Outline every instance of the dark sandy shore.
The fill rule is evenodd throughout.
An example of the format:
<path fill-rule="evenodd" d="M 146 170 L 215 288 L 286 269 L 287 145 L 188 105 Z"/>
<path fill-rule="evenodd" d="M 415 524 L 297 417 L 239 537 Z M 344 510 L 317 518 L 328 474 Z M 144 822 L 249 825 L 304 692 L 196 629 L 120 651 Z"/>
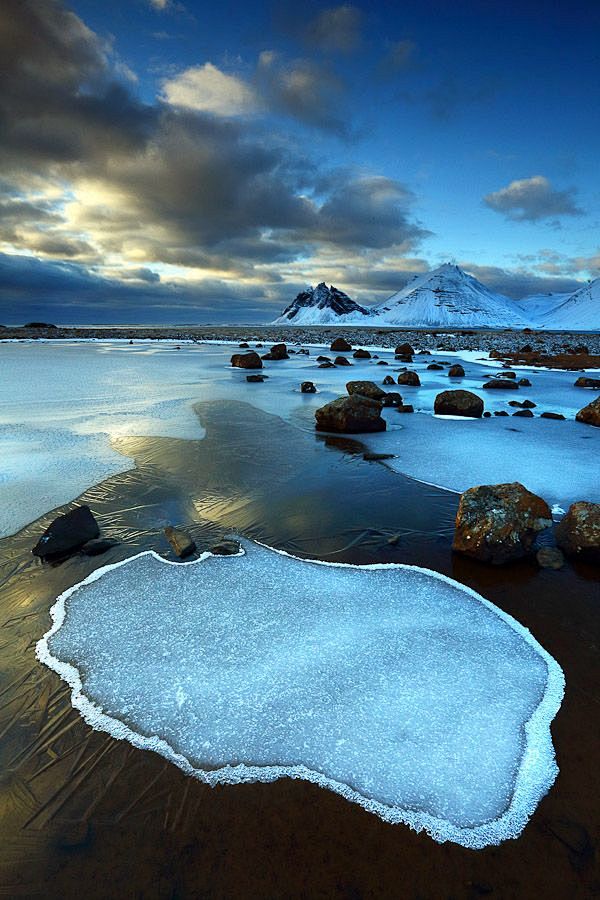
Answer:
<path fill-rule="evenodd" d="M 600 631 L 600 582 L 591 567 L 569 565 L 559 572 L 542 570 L 528 562 L 497 569 L 452 556 L 450 543 L 457 496 L 409 481 L 378 464 L 363 461 L 354 442 L 329 443 L 241 404 L 224 420 L 207 403 L 198 410 L 208 430 L 204 442 L 122 438 L 118 449 L 135 457 L 138 467 L 86 491 L 82 498 L 95 512 L 104 532 L 123 543 L 95 561 L 77 556 L 59 566 L 42 565 L 29 551 L 54 512 L 0 543 L 0 897 L 91 898 L 421 898 L 587 898 L 600 895 L 599 859 L 600 740 L 598 638 Z M 300 782 L 210 788 L 189 778 L 162 758 L 90 730 L 72 708 L 66 684 L 34 659 L 34 643 L 49 626 L 48 610 L 56 595 L 97 567 L 151 547 L 168 556 L 161 529 L 168 520 L 196 522 L 191 528 L 201 548 L 231 529 L 294 552 L 351 562 L 402 561 L 428 566 L 468 584 L 525 624 L 565 670 L 566 696 L 552 728 L 561 774 L 519 839 L 477 852 L 437 843 L 402 826 L 392 826 L 326 790 Z M 292 463 L 283 471 L 278 464 L 287 449 Z M 254 475 L 259 451 L 264 475 Z M 386 542 L 392 532 L 401 535 L 396 546 Z"/>

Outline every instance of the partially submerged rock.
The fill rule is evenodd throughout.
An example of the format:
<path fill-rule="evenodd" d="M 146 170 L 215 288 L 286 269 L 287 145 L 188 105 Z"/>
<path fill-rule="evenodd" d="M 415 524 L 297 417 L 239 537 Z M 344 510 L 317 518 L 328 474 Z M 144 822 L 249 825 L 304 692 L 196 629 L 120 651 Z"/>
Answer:
<path fill-rule="evenodd" d="M 352 351 L 352 346 L 346 339 L 342 337 L 338 337 L 331 342 L 330 349 L 333 352 L 348 352 Z"/>
<path fill-rule="evenodd" d="M 557 570 L 563 567 L 565 561 L 564 556 L 561 550 L 555 547 L 541 547 L 536 554 L 536 559 L 540 568 L 548 568 Z"/>
<path fill-rule="evenodd" d="M 458 364 L 453 364 L 450 368 L 448 372 L 448 377 L 452 378 L 461 377 L 465 377 L 465 371 L 462 365 Z"/>
<path fill-rule="evenodd" d="M 349 395 L 353 395 L 356 394 L 376 400 L 383 401 L 386 396 L 386 392 L 381 389 L 378 385 L 371 381 L 351 381 L 346 384 L 346 388 Z"/>
<path fill-rule="evenodd" d="M 173 550 L 178 557 L 183 558 L 194 552 L 196 548 L 196 543 L 188 532 L 182 529 L 168 526 L 164 528 L 164 533 Z"/>
<path fill-rule="evenodd" d="M 550 419 L 555 420 L 560 420 L 565 421 L 565 415 L 550 411 L 545 411 L 540 414 L 540 418 Z"/>
<path fill-rule="evenodd" d="M 413 371 L 408 371 L 402 373 L 398 376 L 397 383 L 403 385 L 419 387 L 421 384 L 419 377 L 417 373 Z"/>
<path fill-rule="evenodd" d="M 287 348 L 285 343 L 279 343 L 272 346 L 270 351 L 262 356 L 262 360 L 268 360 L 275 361 L 289 359 Z"/>
<path fill-rule="evenodd" d="M 371 359 L 371 354 L 369 351 L 362 349 L 358 349 L 353 353 L 353 357 L 357 359 Z"/>
<path fill-rule="evenodd" d="M 383 385 L 394 385 L 395 383 L 393 376 L 387 374 L 383 380 Z"/>
<path fill-rule="evenodd" d="M 261 383 L 266 380 L 267 376 L 259 374 L 246 375 L 246 381 L 250 383 Z"/>
<path fill-rule="evenodd" d="M 397 345 L 394 352 L 396 356 L 413 356 L 415 352 L 414 349 L 410 343 L 407 342 Z"/>
<path fill-rule="evenodd" d="M 347 397 L 341 397 L 316 410 L 315 415 L 317 430 L 344 433 L 366 433 L 384 431 L 386 427 L 386 422 L 381 416 L 382 405 L 379 401 L 357 394 L 353 394 Z"/>
<path fill-rule="evenodd" d="M 575 381 L 574 386 L 577 387 L 597 389 L 600 389 L 600 379 L 593 378 L 581 376 Z"/>
<path fill-rule="evenodd" d="M 593 562 L 600 563 L 600 504 L 581 501 L 571 505 L 566 514 L 556 527 L 555 533 L 557 544 L 569 556 L 579 556 Z"/>
<path fill-rule="evenodd" d="M 347 357 L 341 356 L 337 356 L 334 361 L 335 366 L 351 366 L 352 364 L 348 359 Z"/>
<path fill-rule="evenodd" d="M 260 356 L 254 351 L 249 351 L 249 352 L 238 354 L 233 354 L 231 358 L 231 363 L 232 367 L 236 367 L 250 369 L 261 369 L 263 366 Z"/>
<path fill-rule="evenodd" d="M 483 389 L 496 389 L 500 390 L 503 389 L 514 390 L 518 389 L 518 384 L 513 380 L 506 378 L 494 378 L 483 384 Z"/>
<path fill-rule="evenodd" d="M 497 564 L 501 564 L 529 555 L 533 550 L 533 544 L 537 533 L 553 525 L 549 505 L 541 498 L 527 490 L 521 483 L 514 482 L 509 484 L 485 485 L 471 488 L 462 494 L 456 519 L 453 550 L 482 561 Z"/>
<path fill-rule="evenodd" d="M 582 423 L 598 427 L 600 427 L 600 396 L 585 407 L 580 410 L 576 415 L 576 420 Z"/>
<path fill-rule="evenodd" d="M 300 386 L 301 393 L 316 393 L 316 388 L 313 382 L 309 381 L 301 382 L 301 388 Z"/>
<path fill-rule="evenodd" d="M 444 366 L 440 363 L 433 362 L 426 366 L 427 370 L 437 371 L 435 370 L 443 370 Z"/>
<path fill-rule="evenodd" d="M 442 392 L 436 396 L 434 404 L 434 411 L 436 415 L 450 415 L 474 418 L 480 418 L 483 412 L 484 406 L 483 400 L 475 394 L 469 391 L 463 390 L 448 390 Z"/>
<path fill-rule="evenodd" d="M 98 524 L 87 505 L 82 505 L 56 518 L 48 527 L 32 550 L 34 555 L 43 559 L 54 557 L 66 556 L 80 548 L 88 542 L 98 537 L 100 532 Z"/>
<path fill-rule="evenodd" d="M 240 552 L 241 546 L 238 541 L 231 539 L 224 539 L 210 548 L 210 552 L 214 555 L 222 556 L 235 555 Z"/>

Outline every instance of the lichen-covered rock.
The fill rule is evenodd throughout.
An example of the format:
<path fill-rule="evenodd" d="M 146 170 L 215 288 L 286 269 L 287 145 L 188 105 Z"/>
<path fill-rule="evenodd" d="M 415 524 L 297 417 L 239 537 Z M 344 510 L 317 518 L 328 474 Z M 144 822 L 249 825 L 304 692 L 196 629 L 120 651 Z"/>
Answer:
<path fill-rule="evenodd" d="M 448 372 L 448 377 L 452 378 L 461 377 L 465 377 L 465 371 L 462 365 L 458 364 L 453 364 L 450 368 Z"/>
<path fill-rule="evenodd" d="M 567 555 L 579 556 L 600 564 L 600 504 L 581 501 L 572 504 L 566 514 L 557 526 L 555 534 L 558 545 Z"/>
<path fill-rule="evenodd" d="M 372 381 L 351 381 L 346 384 L 346 388 L 349 395 L 357 394 L 366 397 L 379 401 L 383 401 L 386 396 L 386 392 Z"/>
<path fill-rule="evenodd" d="M 54 557 L 67 556 L 88 542 L 98 537 L 99 533 L 99 527 L 92 513 L 87 505 L 82 505 L 71 510 L 53 520 L 32 550 L 34 555 L 43 559 Z"/>
<path fill-rule="evenodd" d="M 417 373 L 412 371 L 408 371 L 402 373 L 398 376 L 397 383 L 403 385 L 419 387 L 421 384 L 419 377 Z"/>
<path fill-rule="evenodd" d="M 480 418 L 483 412 L 484 406 L 483 400 L 478 396 L 470 391 L 462 390 L 450 390 L 442 392 L 436 396 L 434 404 L 434 411 L 436 415 L 451 415 L 475 418 Z"/>
<path fill-rule="evenodd" d="M 576 420 L 582 423 L 598 427 L 600 427 L 600 396 L 593 401 L 577 413 Z"/>
<path fill-rule="evenodd" d="M 194 552 L 196 545 L 193 539 L 185 530 L 171 526 L 167 526 L 164 530 L 164 534 L 175 553 L 178 557 L 183 558 Z"/>
<path fill-rule="evenodd" d="M 387 422 L 381 417 L 382 404 L 378 401 L 358 394 L 353 394 L 347 397 L 341 397 L 316 410 L 315 415 L 317 430 L 352 434 L 385 431 Z"/>
<path fill-rule="evenodd" d="M 231 366 L 236 367 L 250 369 L 257 369 L 262 368 L 262 361 L 259 355 L 254 351 L 238 354 L 233 354 L 231 358 Z"/>
<path fill-rule="evenodd" d="M 532 551 L 534 541 L 537 533 L 551 526 L 552 520 L 550 508 L 544 500 L 526 489 L 522 484 L 516 482 L 505 484 L 476 486 L 462 493 L 456 518 L 453 550 L 485 562 L 501 564 L 529 555 Z"/>
<path fill-rule="evenodd" d="M 330 350 L 333 352 L 349 352 L 353 349 L 351 345 L 343 336 L 338 338 L 334 339 L 330 346 Z"/>

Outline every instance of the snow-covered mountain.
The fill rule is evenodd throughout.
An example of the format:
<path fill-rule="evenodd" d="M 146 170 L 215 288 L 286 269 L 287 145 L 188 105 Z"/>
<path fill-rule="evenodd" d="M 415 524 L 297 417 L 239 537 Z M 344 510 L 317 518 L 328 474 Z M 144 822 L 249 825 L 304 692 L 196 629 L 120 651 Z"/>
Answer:
<path fill-rule="evenodd" d="M 280 325 L 284 324 L 305 325 L 355 324 L 368 324 L 371 316 L 370 310 L 356 303 L 344 293 L 333 286 L 329 287 L 323 282 L 314 287 L 302 292 L 286 307 L 282 313 L 272 324 Z"/>
<path fill-rule="evenodd" d="M 600 277 L 585 285 L 542 314 L 536 323 L 536 327 L 548 330 L 600 331 Z"/>
<path fill-rule="evenodd" d="M 552 293 L 551 292 L 531 295 L 514 301 L 531 325 L 537 324 L 541 318 L 559 306 L 562 302 L 570 297 L 572 293 Z"/>
<path fill-rule="evenodd" d="M 382 323 L 407 327 L 508 327 L 521 328 L 528 325 L 528 321 L 520 308 L 509 298 L 492 292 L 476 279 L 454 264 L 446 263 L 431 271 L 415 277 L 400 291 L 372 307 L 372 313 Z"/>

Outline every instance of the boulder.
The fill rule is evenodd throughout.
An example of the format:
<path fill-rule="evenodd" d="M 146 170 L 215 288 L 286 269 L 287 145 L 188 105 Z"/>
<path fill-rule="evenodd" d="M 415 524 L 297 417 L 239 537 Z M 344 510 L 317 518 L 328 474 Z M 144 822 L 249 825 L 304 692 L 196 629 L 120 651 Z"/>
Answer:
<path fill-rule="evenodd" d="M 574 386 L 577 387 L 597 389 L 600 389 L 600 379 L 598 379 L 581 376 L 575 381 Z"/>
<path fill-rule="evenodd" d="M 401 406 L 403 401 L 402 402 L 402 397 L 399 393 L 395 392 L 387 392 L 383 398 L 383 402 L 384 406 Z"/>
<path fill-rule="evenodd" d="M 99 533 L 99 527 L 92 513 L 87 505 L 82 505 L 56 518 L 45 531 L 31 551 L 34 555 L 43 559 L 68 555 L 79 549 L 88 542 L 98 537 Z"/>
<path fill-rule="evenodd" d="M 279 343 L 272 346 L 270 351 L 261 358 L 264 360 L 271 360 L 275 361 L 289 359 L 287 348 L 285 343 Z"/>
<path fill-rule="evenodd" d="M 386 422 L 381 416 L 382 403 L 355 393 L 347 397 L 341 397 L 327 404 L 315 412 L 317 430 L 352 434 L 384 431 L 386 427 Z"/>
<path fill-rule="evenodd" d="M 369 351 L 362 349 L 358 349 L 353 353 L 353 357 L 357 359 L 371 359 L 371 354 Z"/>
<path fill-rule="evenodd" d="M 494 416 L 499 417 L 506 417 L 510 414 L 507 411 L 503 410 L 499 411 L 494 411 Z"/>
<path fill-rule="evenodd" d="M 523 409 L 531 409 L 536 408 L 536 404 L 532 401 L 528 399 L 524 400 L 525 401 L 512 400 L 508 402 L 508 405 L 512 407 L 517 407 Z"/>
<path fill-rule="evenodd" d="M 494 378 L 484 384 L 483 387 L 485 389 L 503 389 L 513 390 L 518 389 L 518 385 L 515 381 L 505 378 Z"/>
<path fill-rule="evenodd" d="M 382 366 L 387 366 L 390 364 L 385 360 L 379 360 L 377 363 L 377 365 Z"/>
<path fill-rule="evenodd" d="M 334 361 L 335 366 L 350 366 L 353 364 L 345 357 L 341 356 L 337 356 Z"/>
<path fill-rule="evenodd" d="M 490 411 L 484 411 L 483 416 L 485 418 L 491 418 L 491 414 L 492 415 Z"/>
<path fill-rule="evenodd" d="M 576 415 L 576 420 L 582 423 L 598 427 L 600 427 L 600 396 L 585 407 L 580 410 Z"/>
<path fill-rule="evenodd" d="M 238 345 L 240 349 L 247 349 L 249 348 L 249 344 L 246 342 L 242 342 Z"/>
<path fill-rule="evenodd" d="M 319 368 L 333 368 L 335 367 L 334 363 L 329 360 L 328 360 L 321 362 L 318 367 Z"/>
<path fill-rule="evenodd" d="M 402 404 L 397 407 L 397 411 L 401 413 L 413 413 L 414 409 L 413 405 L 409 404 Z"/>
<path fill-rule="evenodd" d="M 246 375 L 246 381 L 250 383 L 260 383 L 264 382 L 267 376 L 259 374 Z"/>
<path fill-rule="evenodd" d="M 357 394 L 378 401 L 383 401 L 386 396 L 386 392 L 373 382 L 369 381 L 351 381 L 346 384 L 346 388 L 349 395 L 353 395 Z"/>
<path fill-rule="evenodd" d="M 526 417 L 530 418 L 534 417 L 533 412 L 529 409 L 520 409 L 511 414 L 514 417 Z"/>
<path fill-rule="evenodd" d="M 183 558 L 194 552 L 196 548 L 195 542 L 189 533 L 182 529 L 168 526 L 164 528 L 164 533 L 173 550 L 178 557 Z"/>
<path fill-rule="evenodd" d="M 383 385 L 392 385 L 396 384 L 394 379 L 391 375 L 386 375 L 384 379 L 383 380 Z"/>
<path fill-rule="evenodd" d="M 415 352 L 413 347 L 408 342 L 397 345 L 394 352 L 396 356 L 413 356 Z"/>
<path fill-rule="evenodd" d="M 549 411 L 540 413 L 540 418 L 550 419 L 557 420 L 566 420 L 564 415 Z"/>
<path fill-rule="evenodd" d="M 208 551 L 214 555 L 235 555 L 240 552 L 241 546 L 238 541 L 230 539 L 224 539 L 210 548 Z"/>
<path fill-rule="evenodd" d="M 483 400 L 473 393 L 465 390 L 448 390 L 442 392 L 436 396 L 434 404 L 434 412 L 438 415 L 450 415 L 477 418 L 482 416 L 484 405 Z"/>
<path fill-rule="evenodd" d="M 316 388 L 313 382 L 309 381 L 301 382 L 301 388 L 300 386 L 301 393 L 316 393 Z"/>
<path fill-rule="evenodd" d="M 467 490 L 461 496 L 456 518 L 453 550 L 482 561 L 499 565 L 531 554 L 536 534 L 552 525 L 551 510 L 543 499 L 530 492 L 519 482 L 505 484 L 477 486 Z"/>
<path fill-rule="evenodd" d="M 316 359 L 317 363 L 327 362 L 331 362 L 331 359 L 328 357 L 323 355 L 319 355 Z"/>
<path fill-rule="evenodd" d="M 333 352 L 348 352 L 352 351 L 352 346 L 347 340 L 342 337 L 337 337 L 339 338 L 334 339 L 330 346 L 330 350 Z"/>
<path fill-rule="evenodd" d="M 519 378 L 518 385 L 522 387 L 532 387 L 531 382 L 528 378 L 524 377 L 520 379 Z"/>
<path fill-rule="evenodd" d="M 581 501 L 571 505 L 566 514 L 556 527 L 555 535 L 558 546 L 569 556 L 579 556 L 592 562 L 600 563 L 600 504 Z"/>
<path fill-rule="evenodd" d="M 236 367 L 250 369 L 258 369 L 262 368 L 262 362 L 260 356 L 254 351 L 249 351 L 249 352 L 238 354 L 233 354 L 231 358 L 231 366 Z"/>
<path fill-rule="evenodd" d="M 443 370 L 443 365 L 439 363 L 433 362 L 427 366 L 427 370 Z"/>
<path fill-rule="evenodd" d="M 452 378 L 461 377 L 465 377 L 465 371 L 462 365 L 458 364 L 453 364 L 450 368 L 448 372 L 448 377 Z"/>
<path fill-rule="evenodd" d="M 516 379 L 516 373 L 513 371 L 504 371 L 499 373 L 498 373 L 493 377 L 500 378 L 508 378 L 513 380 Z"/>
<path fill-rule="evenodd" d="M 421 384 L 419 377 L 417 373 L 413 371 L 407 371 L 402 373 L 398 376 L 397 383 L 403 385 L 419 387 Z"/>

